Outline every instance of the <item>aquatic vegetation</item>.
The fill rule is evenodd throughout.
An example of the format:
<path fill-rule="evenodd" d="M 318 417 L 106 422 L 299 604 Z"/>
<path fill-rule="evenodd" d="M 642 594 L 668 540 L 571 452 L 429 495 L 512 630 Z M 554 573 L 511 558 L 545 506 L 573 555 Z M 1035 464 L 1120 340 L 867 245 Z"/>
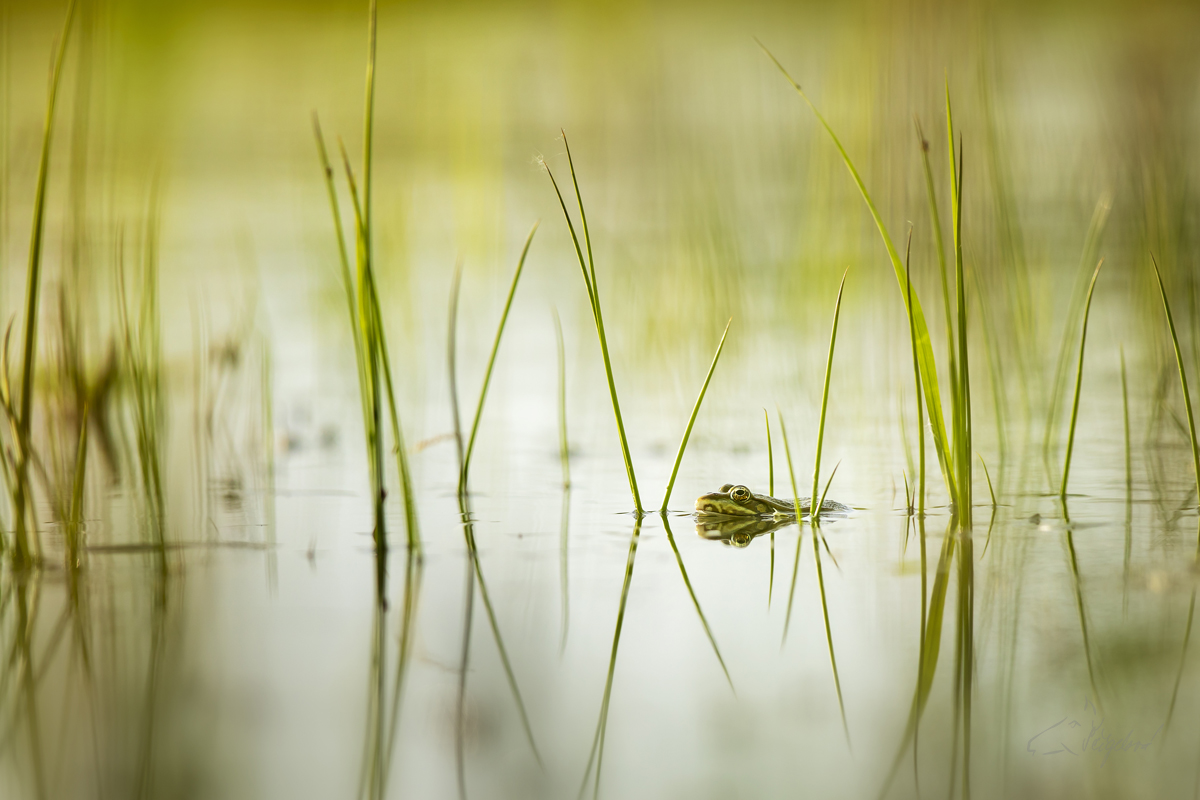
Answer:
<path fill-rule="evenodd" d="M 1083 319 L 1080 336 L 1078 364 L 1068 434 L 1066 452 L 1059 495 L 1065 504 L 1067 493 L 1067 487 L 1074 442 L 1082 382 L 1084 358 L 1087 332 L 1087 326 L 1095 284 L 1103 262 L 1103 258 L 1097 264 L 1089 285 L 1083 313 Z"/>
<path fill-rule="evenodd" d="M 723 332 L 716 351 L 690 416 L 680 443 L 660 508 L 660 513 L 665 516 L 677 475 L 696 419 L 713 374 L 720 357 L 732 320 L 730 319 Z"/>
<path fill-rule="evenodd" d="M 352 275 L 332 166 L 317 117 L 313 117 L 314 132 L 332 213 L 343 284 L 346 293 L 353 334 L 372 491 L 375 523 L 374 538 L 378 561 L 377 584 L 382 592 L 386 574 L 387 544 L 384 505 L 386 495 L 385 480 L 382 391 L 386 390 L 396 460 L 403 496 L 408 547 L 419 548 L 420 542 L 410 469 L 396 402 L 389 357 L 374 271 L 372 168 L 374 132 L 375 81 L 377 34 L 377 9 L 375 0 L 371 0 L 368 15 L 368 46 L 364 105 L 362 184 L 361 193 L 344 147 L 341 153 L 353 211 L 356 270 Z"/>
<path fill-rule="evenodd" d="M 955 159 L 953 122 L 948 85 L 946 91 L 947 125 L 952 182 L 953 231 L 957 304 L 957 340 L 950 338 L 955 354 L 952 363 L 952 439 L 947 436 L 938 383 L 936 363 L 926 322 L 918 297 L 911 293 L 904 267 L 883 221 L 855 166 L 833 130 L 800 86 L 761 42 L 760 46 L 813 112 L 832 140 L 874 219 L 886 249 L 912 320 L 911 325 L 916 335 L 920 378 L 933 436 L 947 490 L 964 527 L 971 527 L 971 443 L 969 369 L 966 351 L 966 304 L 963 277 L 961 230 L 961 159 Z"/>
<path fill-rule="evenodd" d="M 8 311 L 0 391 L 6 425 L 0 461 L 7 497 L 0 516 L 0 795 L 153 797 L 254 791 L 364 796 L 663 796 L 743 790 L 843 795 L 998 797 L 1102 780 L 1114 796 L 1175 796 L 1195 788 L 1188 741 L 1196 735 L 1194 522 L 1200 463 L 1190 390 L 1200 327 L 1187 81 L 1197 57 L 1181 45 L 1189 13 L 1159 8 L 1128 28 L 1155 32 L 1152 48 L 1114 27 L 1134 12 L 1095 8 L 1070 44 L 1045 32 L 1033 11 L 992 7 L 979 31 L 915 7 L 893 15 L 714 9 L 565 9 L 551 19 L 501 6 L 473 15 L 418 2 L 379 17 L 368 1 L 365 95 L 345 99 L 345 70 L 361 66 L 361 12 L 147 8 L 63 2 L 0 6 L 0 302 Z M 729 479 L 774 486 L 773 437 L 765 408 L 766 460 L 754 407 L 794 409 L 779 420 L 792 495 L 775 517 L 693 521 L 667 509 L 674 494 Z M 1065 716 L 1131 747 L 1057 762 L 1028 738 Z M 565 118 L 591 156 L 567 186 L 524 162 Z M 811 81 L 796 100 L 739 30 L 749 26 L 778 37 Z M 798 528 L 786 608 L 772 609 L 776 538 L 789 544 Z M 644 518 L 636 466 L 669 475 L 656 520 Z M 836 479 L 854 514 L 803 517 L 802 484 L 819 510 Z M 811 485 L 789 451 L 797 420 L 815 436 Z M 979 558 L 973 552 L 974 478 L 992 506 Z M 1054 81 L 1028 81 L 1029 32 L 1056 46 L 1038 50 Z M 604 373 L 573 361 L 595 329 Z M 670 421 L 679 394 L 698 390 L 689 418 Z M 1108 272 L 1154 255 L 1162 273 Z M 568 225 L 532 233 L 557 202 Z M 805 539 L 814 548 L 814 581 L 798 572 Z M 615 417 L 623 468 L 604 456 Z M 828 345 L 820 306 L 838 287 Z M 9 224 L 34 223 L 33 256 Z M 388 530 L 401 524 L 408 544 L 390 555 Z M 946 490 L 926 480 L 930 444 Z M 572 260 L 582 271 L 590 313 L 579 304 Z M 846 742 L 829 737 L 835 696 Z M 945 112 L 945 139 L 921 126 Z M 483 282 L 465 265 L 500 264 Z M 332 134 L 362 125 L 362 144 Z M 907 242 L 890 236 L 909 217 Z"/>
<path fill-rule="evenodd" d="M 76 7 L 75 0 L 69 0 L 62 29 L 53 59 L 38 165 L 25 291 L 25 308 L 21 350 L 20 393 L 15 405 L 7 388 L 4 399 L 12 431 L 14 454 L 11 458 L 12 462 L 5 470 L 11 495 L 14 525 L 13 540 L 13 557 L 15 566 L 19 568 L 31 565 L 40 560 L 41 549 L 32 512 L 32 489 L 30 471 L 33 443 L 33 403 L 38 337 L 39 302 L 42 277 L 45 233 L 46 201 L 57 100 L 64 60 Z"/>
<path fill-rule="evenodd" d="M 600 345 L 608 387 L 618 431 L 622 453 L 636 512 L 640 517 L 644 512 L 635 475 L 613 375 L 607 340 L 605 333 L 598 281 L 596 275 L 591 240 L 578 181 L 564 130 L 562 136 L 578 210 L 587 254 L 586 260 L 564 199 L 551 170 L 544 160 L 540 162 L 551 181 L 566 221 L 576 256 L 581 269 Z"/>

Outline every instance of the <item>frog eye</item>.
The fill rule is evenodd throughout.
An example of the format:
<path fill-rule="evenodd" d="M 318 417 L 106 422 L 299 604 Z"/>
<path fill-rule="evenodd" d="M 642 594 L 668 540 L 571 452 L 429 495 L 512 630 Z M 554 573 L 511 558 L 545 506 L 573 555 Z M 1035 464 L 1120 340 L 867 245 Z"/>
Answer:
<path fill-rule="evenodd" d="M 732 500 L 739 502 L 744 502 L 750 499 L 751 494 L 747 487 L 740 485 L 733 487 L 729 493 Z"/>

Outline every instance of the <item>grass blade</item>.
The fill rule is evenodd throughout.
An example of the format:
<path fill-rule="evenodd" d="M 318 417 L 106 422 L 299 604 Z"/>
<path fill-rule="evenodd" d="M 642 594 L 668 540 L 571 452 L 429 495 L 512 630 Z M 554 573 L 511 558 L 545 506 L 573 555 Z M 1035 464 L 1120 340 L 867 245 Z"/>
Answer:
<path fill-rule="evenodd" d="M 926 479 L 924 417 L 920 379 L 920 366 L 918 355 L 915 325 L 912 312 L 912 292 L 910 263 L 912 232 L 910 228 L 906 249 L 905 264 L 905 286 L 907 301 L 906 308 L 909 324 L 910 342 L 912 352 L 918 422 L 917 429 L 919 460 L 919 487 L 914 487 L 918 493 L 919 513 L 923 516 L 925 512 Z M 932 183 L 929 174 L 927 157 L 925 164 L 930 196 L 931 212 L 934 216 L 934 227 L 937 232 L 937 239 L 939 255 L 943 268 L 943 281 L 945 281 L 944 262 L 940 232 L 940 226 L 936 218 L 936 206 L 933 199 Z M 910 515 L 914 504 L 909 500 L 908 505 Z M 924 154 L 927 150 L 927 143 L 922 139 Z M 949 307 L 947 298 L 947 313 Z"/>
<path fill-rule="evenodd" d="M 560 455 L 563 475 L 563 486 L 565 490 L 570 487 L 569 443 L 568 437 L 566 411 L 566 374 L 565 349 L 561 323 L 557 310 L 552 307 L 552 313 L 555 327 L 558 374 L 558 412 Z"/>
<path fill-rule="evenodd" d="M 56 104 L 63 63 L 76 7 L 76 0 L 69 0 L 65 18 L 54 58 L 44 122 L 33 207 L 31 240 L 29 249 L 26 287 L 21 390 L 18 417 L 19 434 L 16 438 L 17 455 L 13 512 L 15 518 L 14 545 L 14 563 L 19 569 L 35 561 L 37 546 L 31 547 L 27 523 L 32 511 L 32 489 L 29 473 L 32 442 L 32 402 L 35 377 L 40 284 L 45 226 L 45 211 Z"/>
<path fill-rule="evenodd" d="M 991 500 L 991 505 L 994 511 L 998 504 L 988 469 L 984 460 L 981 454 L 976 453 L 983 468 Z"/>
<path fill-rule="evenodd" d="M 1060 498 L 1065 504 L 1067 493 L 1067 488 L 1080 399 L 1088 321 L 1091 302 L 1096 282 L 1104 259 L 1100 259 L 1096 266 L 1089 285 L 1084 308 L 1079 347 L 1079 353 L 1075 386 L 1068 435 L 1066 452 L 1060 489 Z"/>
<path fill-rule="evenodd" d="M 824 379 L 821 408 L 818 429 L 812 489 L 810 503 L 816 500 L 818 495 L 820 464 L 823 446 L 823 437 L 826 419 L 832 368 L 841 303 L 846 279 L 848 272 L 848 267 L 840 283 L 835 305 L 835 310 L 831 333 Z M 810 514 L 814 525 L 819 525 L 819 518 L 823 506 L 820 502 L 811 506 Z"/>
<path fill-rule="evenodd" d="M 665 515 L 682 459 L 693 427 L 708 387 L 720 357 L 730 327 L 732 323 L 732 318 L 729 319 L 723 333 L 690 416 L 682 438 L 660 508 L 660 512 Z"/>
<path fill-rule="evenodd" d="M 539 223 L 535 222 L 526 238 L 499 323 L 491 352 L 487 364 L 474 419 L 462 461 L 458 488 L 459 494 L 466 491 L 470 462 L 490 381 L 506 323 L 531 244 Z"/>
<path fill-rule="evenodd" d="M 958 492 L 954 497 L 955 512 L 963 529 L 970 529 L 972 520 L 972 428 L 969 371 L 969 357 L 967 345 L 967 312 L 961 236 L 962 209 L 963 151 L 960 134 L 957 168 L 955 162 L 953 116 L 947 79 L 945 91 L 948 145 L 952 182 L 952 199 L 957 315 L 957 343 L 958 371 L 952 403 L 954 422 L 954 445 L 953 462 L 957 470 L 956 481 Z"/>
<path fill-rule="evenodd" d="M 1171 309 L 1160 270 L 1154 257 L 1150 256 L 1157 280 L 1168 324 L 1184 398 L 1188 429 L 1193 459 L 1194 473 L 1196 481 L 1198 496 L 1200 496 L 1200 445 L 1198 441 L 1189 388 L 1180 346 Z M 1197 546 L 1197 558 L 1200 559 L 1200 535 L 1198 535 Z"/>
<path fill-rule="evenodd" d="M 921 379 L 931 426 L 943 475 L 949 494 L 953 498 L 958 496 L 953 465 L 953 458 L 944 420 L 937 377 L 936 365 L 926 321 L 918 298 L 913 294 L 911 308 L 918 344 L 918 352 L 921 364 Z M 885 225 L 852 161 L 831 127 L 802 89 L 791 77 L 776 58 L 759 42 L 760 46 L 813 112 L 833 142 L 865 202 L 879 231 L 901 289 L 905 286 L 905 271 Z M 905 296 L 906 305 L 909 299 Z"/>
<path fill-rule="evenodd" d="M 605 332 L 594 266 L 591 256 L 590 235 L 587 228 L 586 218 L 577 179 L 564 131 L 563 139 L 566 150 L 589 257 L 585 260 L 574 226 L 557 183 L 548 165 L 542 160 L 542 165 L 546 170 L 562 209 L 583 276 L 600 344 L 609 391 L 617 426 L 623 457 L 636 511 L 639 516 L 645 513 L 641 502 L 614 380 Z"/>

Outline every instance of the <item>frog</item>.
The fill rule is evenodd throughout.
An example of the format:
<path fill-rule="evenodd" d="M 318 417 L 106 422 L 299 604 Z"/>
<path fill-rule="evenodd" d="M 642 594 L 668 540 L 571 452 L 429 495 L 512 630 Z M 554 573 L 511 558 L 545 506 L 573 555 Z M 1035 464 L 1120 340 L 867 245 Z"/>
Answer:
<path fill-rule="evenodd" d="M 698 513 L 734 517 L 757 516 L 796 516 L 796 507 L 792 500 L 785 500 L 763 494 L 755 494 L 747 486 L 740 484 L 724 484 L 719 491 L 701 495 L 696 501 L 695 508 Z M 844 514 L 850 511 L 850 507 L 835 501 L 825 500 L 820 507 L 820 514 Z M 798 498 L 801 515 L 811 513 L 811 497 Z"/>

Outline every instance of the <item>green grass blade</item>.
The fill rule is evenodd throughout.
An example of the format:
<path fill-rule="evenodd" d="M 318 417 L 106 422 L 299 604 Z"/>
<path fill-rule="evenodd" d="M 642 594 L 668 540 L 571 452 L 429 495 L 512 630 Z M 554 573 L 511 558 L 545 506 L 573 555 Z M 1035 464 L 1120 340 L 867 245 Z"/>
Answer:
<path fill-rule="evenodd" d="M 674 538 L 667 515 L 663 514 L 664 526 L 668 541 L 673 551 L 685 585 L 705 632 L 732 691 L 737 694 L 727 667 L 721 655 L 713 633 L 705 616 L 691 583 L 680 552 Z"/>
<path fill-rule="evenodd" d="M 823 447 L 823 437 L 826 419 L 833 361 L 835 349 L 837 329 L 840 316 L 840 307 L 843 295 L 844 287 L 848 272 L 848 267 L 840 283 L 835 305 L 835 309 L 829 345 L 823 385 L 822 398 L 817 437 L 816 452 L 813 476 L 812 491 L 810 495 L 810 503 L 818 497 L 820 464 Z M 821 504 L 813 504 L 811 508 L 811 517 L 814 525 L 819 525 L 819 519 L 822 508 Z"/>
<path fill-rule="evenodd" d="M 660 508 L 661 513 L 665 514 L 673 489 L 679 468 L 695 422 L 708 387 L 720 357 L 730 327 L 732 323 L 731 317 L 725 328 L 686 426 L 676 457 Z"/>
<path fill-rule="evenodd" d="M 769 420 L 769 415 L 764 407 L 764 419 L 766 430 L 768 457 L 768 494 L 774 497 L 774 477 L 773 452 Z"/>
<path fill-rule="evenodd" d="M 976 453 L 983 468 L 991 500 L 992 509 L 995 509 L 998 505 L 993 486 L 987 466 L 981 454 Z"/>
<path fill-rule="evenodd" d="M 377 331 L 376 335 L 393 436 L 394 448 L 404 504 L 407 542 L 410 549 L 420 550 L 421 542 L 416 511 L 416 503 L 410 466 L 408 462 L 406 446 L 398 411 L 390 365 L 390 357 L 380 309 L 378 294 L 373 275 L 370 275 L 368 283 L 374 327 Z"/>
<path fill-rule="evenodd" d="M 639 516 L 645 513 L 641 501 L 625 431 L 610 360 L 593 265 L 589 268 L 591 247 L 589 238 L 587 246 L 590 257 L 586 261 L 560 189 L 548 165 L 543 160 L 542 165 L 546 170 L 555 191 L 564 215 L 585 283 L 600 344 L 609 391 L 618 430 L 622 453 L 631 490 L 634 499 L 636 512 Z M 571 168 L 572 180 L 575 186 L 581 218 L 584 213 L 577 181 L 568 148 L 568 157 Z M 565 133 L 563 139 L 566 145 Z"/>
<path fill-rule="evenodd" d="M 461 493 L 466 491 L 470 462 L 486 397 L 505 326 L 532 241 L 539 223 L 535 221 L 524 243 L 519 260 L 499 323 L 487 365 L 474 418 L 462 461 L 458 490 Z"/>
<path fill-rule="evenodd" d="M 1045 431 L 1043 435 L 1043 457 L 1048 470 L 1052 451 L 1057 446 L 1060 414 L 1068 376 L 1069 362 L 1072 351 L 1073 338 L 1071 334 L 1075 321 L 1080 315 L 1085 293 L 1089 285 L 1088 268 L 1097 260 L 1099 248 L 1111 206 L 1111 197 L 1104 193 L 1098 200 L 1087 230 L 1078 270 L 1078 277 L 1068 305 L 1064 331 L 1057 356 Z"/>
<path fill-rule="evenodd" d="M 956 480 L 953 468 L 953 458 L 944 420 L 937 377 L 936 365 L 928 330 L 923 312 L 918 297 L 914 294 L 911 305 L 917 335 L 919 356 L 921 361 L 921 378 L 926 401 L 926 405 L 944 479 L 951 497 L 957 497 Z M 759 42 L 760 46 L 810 108 L 832 140 L 866 204 L 879 231 L 901 289 L 905 286 L 905 271 L 885 225 L 852 161 L 829 124 L 801 88 L 791 77 L 776 58 Z"/>
<path fill-rule="evenodd" d="M 1173 317 L 1161 273 L 1155 259 L 1151 256 L 1152 263 L 1157 280 L 1168 324 L 1183 393 L 1193 459 L 1194 473 L 1196 481 L 1198 496 L 1200 496 L 1200 446 L 1198 442 L 1189 388 L 1180 346 Z M 1198 558 L 1200 558 L 1200 535 L 1198 535 Z"/>
<path fill-rule="evenodd" d="M 936 247 L 942 291 L 946 341 L 949 357 L 949 369 L 951 380 L 951 396 L 958 394 L 955 384 L 958 372 L 946 255 L 936 196 L 936 191 L 929 160 L 929 143 L 924 134 L 919 121 L 914 114 L 914 122 L 920 144 L 932 232 Z"/>
<path fill-rule="evenodd" d="M 969 371 L 969 352 L 967 346 L 967 311 L 961 235 L 962 211 L 963 150 L 960 137 L 957 167 L 955 163 L 954 132 L 951 102 L 947 78 L 945 89 L 948 145 L 952 182 L 953 233 L 957 314 L 957 343 L 958 373 L 954 386 L 955 392 L 952 399 L 954 444 L 953 462 L 957 472 L 955 481 L 958 492 L 953 498 L 956 513 L 964 529 L 970 529 L 972 518 L 972 428 Z"/>
<path fill-rule="evenodd" d="M 914 488 L 918 493 L 919 513 L 924 516 L 925 510 L 926 479 L 924 416 L 920 378 L 920 372 L 915 325 L 912 312 L 912 289 L 910 263 L 912 232 L 910 228 L 906 249 L 905 264 L 905 290 L 907 299 L 906 310 L 909 324 L 910 340 L 912 354 L 918 422 L 917 429 L 919 460 L 919 484 Z M 940 226 L 935 217 L 934 225 L 937 232 L 939 256 L 944 265 L 944 256 L 941 252 Z M 931 179 L 930 188 L 931 214 L 936 215 L 936 206 L 933 200 Z M 926 157 L 926 167 L 927 179 L 930 174 Z M 910 515 L 914 504 L 909 500 Z"/>
<path fill-rule="evenodd" d="M 1125 458 L 1126 491 L 1127 507 L 1131 505 L 1132 495 L 1132 475 L 1131 436 L 1128 389 L 1125 358 L 1122 344 L 1120 351 L 1120 362 L 1123 410 Z"/>
<path fill-rule="evenodd" d="M 556 309 L 552 307 L 552 314 L 555 326 L 558 373 L 558 418 L 560 453 L 564 488 L 570 488 L 569 441 L 568 437 L 566 407 L 566 368 L 565 349 L 561 321 Z"/>
<path fill-rule="evenodd" d="M 32 403 L 35 378 L 37 339 L 43 244 L 45 236 L 45 211 L 56 104 L 64 59 L 76 7 L 76 0 L 70 0 L 54 57 L 43 129 L 32 215 L 32 227 L 27 269 L 21 389 L 18 417 L 20 433 L 15 442 L 18 452 L 16 460 L 16 482 L 13 513 L 15 518 L 14 547 L 15 566 L 22 567 L 36 559 L 36 543 L 31 547 L 26 519 L 32 514 L 32 489 L 29 476 L 32 432 Z"/>
<path fill-rule="evenodd" d="M 840 466 L 840 461 L 835 466 L 826 482 L 824 489 L 820 496 L 820 501 L 811 508 L 822 509 L 829 489 L 839 466 Z"/>
<path fill-rule="evenodd" d="M 1088 321 L 1090 313 L 1090 307 L 1096 282 L 1104 259 L 1100 259 L 1096 266 L 1089 284 L 1084 310 L 1080 338 L 1076 380 L 1069 426 L 1067 444 L 1060 490 L 1060 497 L 1065 503 L 1067 490 L 1081 391 Z"/>

